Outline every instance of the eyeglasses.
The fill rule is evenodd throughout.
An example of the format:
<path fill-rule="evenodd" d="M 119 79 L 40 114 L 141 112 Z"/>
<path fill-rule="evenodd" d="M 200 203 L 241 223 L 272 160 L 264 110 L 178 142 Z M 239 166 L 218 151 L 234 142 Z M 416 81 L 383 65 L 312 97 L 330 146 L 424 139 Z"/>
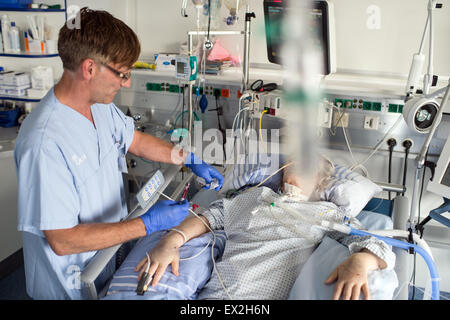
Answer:
<path fill-rule="evenodd" d="M 123 83 L 127 82 L 130 79 L 131 75 L 131 70 L 126 73 L 121 72 L 112 67 L 105 63 L 100 63 L 103 65 L 108 68 L 108 69 L 114 73 L 120 78 L 121 78 L 122 82 Z"/>

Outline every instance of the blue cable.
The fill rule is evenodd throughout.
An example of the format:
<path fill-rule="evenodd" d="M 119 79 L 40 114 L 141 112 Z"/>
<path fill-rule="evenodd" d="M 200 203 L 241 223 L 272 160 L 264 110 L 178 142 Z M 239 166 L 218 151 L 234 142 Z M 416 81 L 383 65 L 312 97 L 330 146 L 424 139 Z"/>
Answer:
<path fill-rule="evenodd" d="M 428 266 L 432 283 L 432 293 L 431 300 L 440 300 L 440 293 L 439 278 L 437 270 L 433 260 L 429 254 L 422 248 L 414 244 L 408 243 L 400 240 L 394 239 L 387 237 L 381 236 L 360 230 L 355 229 L 349 226 L 350 231 L 349 235 L 366 236 L 372 236 L 377 238 L 393 246 L 398 247 L 405 250 L 409 250 L 410 248 L 414 248 L 414 250 L 422 256 Z"/>

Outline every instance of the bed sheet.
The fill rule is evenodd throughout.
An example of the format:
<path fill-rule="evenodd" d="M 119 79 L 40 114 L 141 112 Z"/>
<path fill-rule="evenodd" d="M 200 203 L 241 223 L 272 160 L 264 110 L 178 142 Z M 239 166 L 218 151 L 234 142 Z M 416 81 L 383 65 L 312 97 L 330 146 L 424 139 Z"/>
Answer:
<path fill-rule="evenodd" d="M 342 245 L 329 237 L 325 237 L 319 246 L 304 266 L 292 288 L 289 297 L 290 300 L 328 300 L 332 298 L 334 286 L 325 285 L 322 280 L 327 278 L 332 271 L 350 255 L 348 248 Z M 372 300 L 392 300 L 394 297 L 394 293 L 399 284 L 397 276 L 394 270 L 375 270 L 368 273 L 368 281 L 369 291 Z M 367 230 L 388 230 L 393 228 L 393 223 L 391 218 L 385 215 L 376 213 L 369 211 L 361 211 L 356 217 Z"/>
<path fill-rule="evenodd" d="M 115 274 L 107 293 L 104 299 L 109 300 L 125 299 L 138 300 L 189 300 L 196 299 L 200 291 L 208 281 L 212 272 L 211 249 L 211 244 L 199 256 L 194 259 L 180 262 L 180 277 L 172 275 L 170 265 L 157 287 L 153 288 L 149 288 L 148 292 L 142 296 L 137 295 L 135 291 L 137 284 L 137 279 L 138 273 L 134 273 L 134 269 L 137 264 L 145 255 L 145 253 L 155 246 L 166 231 L 160 231 L 141 239 L 132 250 L 120 268 Z M 366 229 L 392 229 L 392 220 L 387 216 L 367 211 L 362 211 L 357 217 Z M 198 253 L 205 247 L 207 243 L 212 241 L 212 235 L 209 233 L 197 238 L 193 239 L 187 243 L 180 249 L 180 257 L 189 257 Z M 202 189 L 193 197 L 192 202 L 207 208 L 211 202 L 218 200 L 217 192 L 213 190 L 204 190 Z M 222 255 L 225 244 L 226 237 L 223 231 L 216 231 L 217 239 L 216 248 L 214 252 L 216 259 Z M 334 253 L 327 252 L 329 256 L 335 255 L 341 257 L 343 253 L 337 249 Z M 317 297 L 320 297 L 321 291 L 318 291 Z"/>

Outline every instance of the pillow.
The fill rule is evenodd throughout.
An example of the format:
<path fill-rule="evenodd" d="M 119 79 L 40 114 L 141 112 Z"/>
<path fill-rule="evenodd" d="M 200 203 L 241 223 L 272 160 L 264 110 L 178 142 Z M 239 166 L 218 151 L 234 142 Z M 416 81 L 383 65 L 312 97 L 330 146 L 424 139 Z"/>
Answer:
<path fill-rule="evenodd" d="M 167 231 L 159 231 L 142 238 L 136 244 L 114 275 L 104 299 L 109 300 L 129 299 L 136 300 L 177 300 L 196 299 L 198 293 L 210 278 L 213 266 L 211 258 L 211 248 L 213 241 L 213 236 L 210 232 L 199 237 L 192 239 L 182 246 L 179 251 L 180 255 L 180 259 L 192 257 L 192 259 L 184 260 L 180 260 L 178 277 L 173 274 L 170 264 L 166 270 L 158 285 L 154 288 L 150 286 L 143 296 L 136 294 L 138 272 L 133 271 L 142 258 L 146 257 L 146 252 L 150 251 Z M 226 239 L 224 231 L 216 231 L 216 244 L 214 250 L 214 259 L 222 255 Z M 208 243 L 208 247 L 204 249 Z"/>
<path fill-rule="evenodd" d="M 360 212 L 375 195 L 382 191 L 381 187 L 356 172 L 352 171 L 345 167 L 335 164 L 335 171 L 334 173 L 325 187 L 319 194 L 319 200 L 331 202 L 335 204 L 349 216 L 354 217 Z"/>
<path fill-rule="evenodd" d="M 332 299 L 335 283 L 328 285 L 324 284 L 325 279 L 330 275 L 332 271 L 350 255 L 348 248 L 336 241 L 326 236 L 318 247 L 307 261 L 303 267 L 290 292 L 288 300 L 328 300 Z M 372 300 L 392 300 L 394 292 L 398 285 L 398 279 L 395 270 L 378 270 L 370 271 L 368 275 L 368 283 L 370 295 Z M 361 294 L 361 300 L 364 295 Z"/>
<path fill-rule="evenodd" d="M 375 195 L 382 191 L 381 187 L 374 183 L 369 179 L 364 177 L 358 173 L 338 164 L 334 164 L 335 170 L 325 187 L 318 196 L 318 200 L 331 202 L 335 204 L 349 216 L 354 217 L 360 212 Z M 229 190 L 237 190 L 247 185 L 257 185 L 277 170 L 284 162 L 285 157 L 281 154 L 278 158 L 267 157 L 260 162 L 257 154 L 247 154 L 240 158 L 241 161 L 235 164 L 226 172 L 223 186 L 219 194 L 221 196 L 225 195 Z M 282 171 L 280 171 L 265 182 L 263 186 L 268 187 L 277 192 L 282 182 Z"/>
<path fill-rule="evenodd" d="M 356 217 L 367 230 L 392 230 L 393 228 L 393 223 L 392 219 L 388 216 L 383 214 L 376 213 L 371 211 L 368 211 L 362 210 Z"/>
<path fill-rule="evenodd" d="M 200 189 L 192 198 L 189 203 L 195 204 L 199 206 L 204 208 L 208 208 L 210 204 L 214 201 L 219 200 L 218 193 L 218 192 L 213 189 Z"/>

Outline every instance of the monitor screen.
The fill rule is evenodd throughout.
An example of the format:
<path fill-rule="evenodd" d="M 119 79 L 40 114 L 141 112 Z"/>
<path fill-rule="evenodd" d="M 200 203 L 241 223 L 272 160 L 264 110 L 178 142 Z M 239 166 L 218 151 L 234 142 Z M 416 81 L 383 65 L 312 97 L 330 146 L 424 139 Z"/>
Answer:
<path fill-rule="evenodd" d="M 281 64 L 280 57 L 280 49 L 282 40 L 281 29 L 283 16 L 285 11 L 290 9 L 286 5 L 286 1 L 278 0 L 264 0 L 264 8 L 265 24 L 268 59 L 271 63 Z M 327 1 L 312 1 L 312 7 L 310 10 L 310 20 L 308 24 L 311 31 L 315 35 L 314 39 L 316 44 L 322 53 L 325 74 L 330 74 L 332 69 L 331 64 L 329 26 L 329 7 Z"/>
<path fill-rule="evenodd" d="M 439 158 L 436 165 L 435 170 L 434 176 L 432 180 L 428 181 L 427 190 L 442 196 L 446 198 L 450 198 L 450 139 L 447 139 L 443 148 L 439 155 Z"/>
<path fill-rule="evenodd" d="M 446 185 L 444 186 L 450 187 L 450 161 L 447 165 L 446 171 L 445 171 L 443 176 L 441 180 L 441 184 Z"/>
<path fill-rule="evenodd" d="M 184 74 L 185 72 L 185 67 L 187 65 L 183 62 L 177 61 L 177 73 L 180 74 Z"/>

